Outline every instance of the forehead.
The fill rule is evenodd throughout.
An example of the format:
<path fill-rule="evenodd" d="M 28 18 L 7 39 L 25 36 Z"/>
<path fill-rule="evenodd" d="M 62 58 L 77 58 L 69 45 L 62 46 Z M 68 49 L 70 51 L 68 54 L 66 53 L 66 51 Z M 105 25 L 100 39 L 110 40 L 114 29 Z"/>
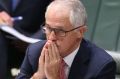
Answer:
<path fill-rule="evenodd" d="M 54 27 L 55 25 L 55 29 L 57 25 L 58 26 L 60 27 L 60 26 L 64 28 L 68 27 L 66 26 L 71 26 L 70 19 L 69 20 L 70 10 L 68 9 L 63 9 L 63 7 L 59 6 L 55 6 L 57 7 L 51 7 L 48 9 L 47 9 L 45 17 L 47 25 L 48 23 L 49 25 Z M 64 27 L 65 26 L 67 27 Z"/>

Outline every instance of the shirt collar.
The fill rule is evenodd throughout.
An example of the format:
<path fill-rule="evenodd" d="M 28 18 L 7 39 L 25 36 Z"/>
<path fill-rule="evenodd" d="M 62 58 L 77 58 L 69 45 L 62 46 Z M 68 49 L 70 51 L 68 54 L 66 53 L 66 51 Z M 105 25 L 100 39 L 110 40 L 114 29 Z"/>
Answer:
<path fill-rule="evenodd" d="M 75 56 L 77 53 L 79 49 L 79 45 L 72 53 L 65 57 L 63 59 L 68 66 L 69 67 L 71 67 L 73 61 L 75 57 Z"/>

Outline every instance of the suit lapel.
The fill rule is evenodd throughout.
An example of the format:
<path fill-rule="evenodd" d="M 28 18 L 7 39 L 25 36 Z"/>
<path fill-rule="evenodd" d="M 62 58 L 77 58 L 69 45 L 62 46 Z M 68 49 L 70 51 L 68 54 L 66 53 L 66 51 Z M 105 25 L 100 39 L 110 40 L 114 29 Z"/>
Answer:
<path fill-rule="evenodd" d="M 81 43 L 81 45 L 77 54 L 75 57 L 75 58 L 72 64 L 68 78 L 69 79 L 84 79 L 86 73 L 88 66 L 87 68 L 88 64 L 90 55 L 89 50 L 87 47 L 87 44 L 85 40 L 84 39 Z"/>

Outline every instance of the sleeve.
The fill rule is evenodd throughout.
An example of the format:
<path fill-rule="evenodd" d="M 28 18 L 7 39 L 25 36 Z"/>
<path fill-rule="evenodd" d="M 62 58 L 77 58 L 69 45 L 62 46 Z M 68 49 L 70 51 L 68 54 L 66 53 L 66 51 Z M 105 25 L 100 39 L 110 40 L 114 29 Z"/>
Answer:
<path fill-rule="evenodd" d="M 32 65 L 30 64 L 29 53 L 29 48 L 27 48 L 26 54 L 21 67 L 20 70 L 20 72 L 16 78 L 17 79 L 29 79 L 32 75 L 33 74 Z"/>
<path fill-rule="evenodd" d="M 94 79 L 115 79 L 116 69 L 116 65 L 115 61 L 112 61 L 107 64 L 105 65 L 104 66 L 98 74 L 96 78 Z"/>

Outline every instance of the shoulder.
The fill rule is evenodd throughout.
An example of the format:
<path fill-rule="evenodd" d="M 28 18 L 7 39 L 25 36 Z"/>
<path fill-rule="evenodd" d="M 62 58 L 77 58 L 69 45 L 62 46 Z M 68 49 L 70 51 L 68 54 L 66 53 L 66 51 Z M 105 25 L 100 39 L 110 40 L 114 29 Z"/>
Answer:
<path fill-rule="evenodd" d="M 89 60 L 90 58 L 89 66 L 88 70 L 93 72 L 91 73 L 94 73 L 94 76 L 97 76 L 101 71 L 103 73 L 109 71 L 107 70 L 112 71 L 114 72 L 116 67 L 115 68 L 116 64 L 112 57 L 103 49 L 90 42 L 85 40 L 86 46 L 86 48 L 89 50 L 90 56 Z M 112 73 L 111 71 L 110 73 Z"/>
<path fill-rule="evenodd" d="M 32 44 L 29 45 L 26 52 L 28 52 L 28 55 L 33 55 L 31 56 L 38 55 L 40 53 L 46 41 L 39 41 L 39 42 Z"/>
<path fill-rule="evenodd" d="M 37 42 L 29 45 L 28 48 L 30 48 L 30 50 L 36 50 L 43 47 L 46 41 L 47 40 L 44 40 Z"/>
<path fill-rule="evenodd" d="M 93 43 L 91 43 L 91 42 L 87 40 L 83 40 L 83 46 L 86 47 L 84 48 L 88 50 L 88 53 L 90 53 L 90 57 L 92 61 L 96 61 L 96 64 L 98 60 L 99 62 L 97 63 L 103 63 L 107 62 L 114 61 L 112 57 L 102 48 L 99 47 Z"/>
<path fill-rule="evenodd" d="M 93 43 L 89 42 L 91 41 L 85 40 L 87 44 L 86 48 L 87 47 L 88 48 L 92 58 L 100 60 L 103 62 L 109 61 L 113 61 L 113 59 L 104 49 L 99 47 Z"/>
<path fill-rule="evenodd" d="M 27 49 L 26 54 L 30 62 L 30 64 L 34 65 L 38 60 L 41 53 L 43 47 L 46 41 L 42 41 L 32 44 L 30 44 Z"/>
<path fill-rule="evenodd" d="M 27 49 L 25 57 L 27 60 L 25 60 L 26 62 L 30 64 L 34 72 L 35 70 L 36 72 L 36 69 L 38 65 L 37 66 L 39 58 L 39 57 L 41 53 L 43 47 L 46 41 L 39 41 L 39 42 L 32 44 L 29 45 Z"/>

